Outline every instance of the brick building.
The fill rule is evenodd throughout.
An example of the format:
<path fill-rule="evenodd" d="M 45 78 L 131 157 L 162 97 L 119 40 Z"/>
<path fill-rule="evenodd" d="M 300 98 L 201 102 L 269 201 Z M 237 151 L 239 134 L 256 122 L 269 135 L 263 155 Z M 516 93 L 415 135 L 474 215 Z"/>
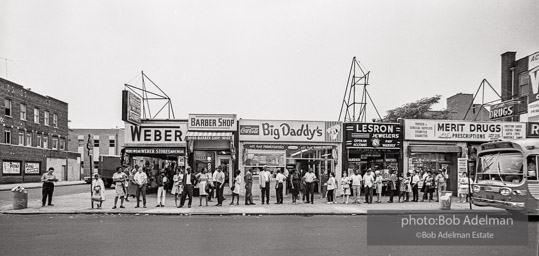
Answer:
<path fill-rule="evenodd" d="M 485 121 L 489 121 L 489 111 L 483 107 L 482 109 L 480 104 L 473 104 L 473 94 L 458 93 L 447 98 L 447 110 L 449 113 L 449 119 L 452 120 Z"/>
<path fill-rule="evenodd" d="M 67 151 L 68 125 L 68 104 L 52 97 L 41 95 L 13 82 L 0 78 L 0 101 L 2 105 L 0 109 L 0 183 L 38 182 L 41 176 L 50 167 L 55 168 L 55 174 L 59 180 L 80 180 L 80 166 L 77 162 L 79 154 Z"/>
<path fill-rule="evenodd" d="M 99 157 L 104 155 L 111 156 L 120 156 L 122 148 L 124 147 L 124 140 L 125 128 L 117 128 L 115 129 L 69 129 L 68 150 L 80 153 L 82 161 L 81 166 L 83 170 L 83 176 L 89 176 L 90 170 L 88 151 L 86 147 L 88 140 L 88 136 L 89 134 L 94 148 L 93 155 L 93 169 L 99 169 Z"/>
<path fill-rule="evenodd" d="M 516 60 L 516 52 L 506 52 L 501 55 L 501 91 L 502 101 L 511 103 L 514 102 L 514 110 L 512 116 L 506 118 L 507 121 L 519 121 L 523 122 L 530 121 L 539 121 L 539 102 L 538 98 L 539 90 L 539 52 L 529 55 Z"/>

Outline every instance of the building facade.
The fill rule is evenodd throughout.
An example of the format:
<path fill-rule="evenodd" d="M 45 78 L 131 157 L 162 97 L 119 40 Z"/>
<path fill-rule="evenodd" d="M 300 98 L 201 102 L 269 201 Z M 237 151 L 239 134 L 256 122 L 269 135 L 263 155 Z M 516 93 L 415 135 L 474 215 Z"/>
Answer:
<path fill-rule="evenodd" d="M 402 122 L 404 130 L 404 138 L 402 154 L 403 164 L 403 171 L 407 173 L 414 170 L 421 171 L 434 171 L 446 170 L 449 175 L 447 190 L 453 191 L 456 196 L 457 188 L 457 180 L 460 173 L 470 171 L 473 175 L 479 147 L 482 143 L 500 139 L 508 140 L 526 138 L 527 123 L 511 122 L 483 122 L 467 121 L 437 120 L 418 120 L 404 119 Z"/>
<path fill-rule="evenodd" d="M 503 107 L 510 110 L 504 111 L 511 114 L 506 114 L 503 120 L 508 121 L 520 121 L 524 122 L 531 121 L 539 121 L 539 52 L 529 55 L 516 60 L 516 52 L 506 52 L 501 55 L 501 92 Z M 501 112 L 503 113 L 503 108 Z"/>
<path fill-rule="evenodd" d="M 277 168 L 301 171 L 312 169 L 318 179 L 322 173 L 333 172 L 338 179 L 342 176 L 342 122 L 315 121 L 269 120 L 255 120 L 239 119 L 239 140 L 238 155 L 239 169 L 243 175 L 247 169 L 251 169 L 256 177 L 261 169 L 266 165 L 274 175 Z M 318 182 L 314 192 L 319 192 L 322 184 Z M 254 178 L 257 183 L 259 178 Z"/>
<path fill-rule="evenodd" d="M 1 164 L 0 183 L 33 182 L 39 182 L 41 176 L 49 167 L 53 167 L 59 180 L 80 180 L 79 153 L 69 152 L 67 148 L 68 132 L 68 104 L 52 97 L 41 95 L 13 82 L 0 78 L 0 99 L 2 106 L 0 114 L 0 160 Z"/>
<path fill-rule="evenodd" d="M 93 147 L 93 153 L 92 158 L 94 170 L 99 169 L 100 163 L 100 156 L 121 156 L 121 151 L 124 147 L 125 143 L 124 140 L 125 132 L 125 128 L 117 128 L 113 129 L 69 129 L 68 150 L 74 152 L 78 152 L 81 156 L 81 163 L 82 175 L 86 176 L 90 175 L 90 161 L 87 147 L 88 139 L 88 135 L 90 135 L 90 142 Z"/>
<path fill-rule="evenodd" d="M 489 121 L 489 111 L 484 107 L 486 106 L 481 107 L 481 104 L 473 104 L 473 94 L 458 93 L 446 99 L 447 106 L 447 110 L 449 115 L 449 120 L 457 120 L 480 121 Z"/>

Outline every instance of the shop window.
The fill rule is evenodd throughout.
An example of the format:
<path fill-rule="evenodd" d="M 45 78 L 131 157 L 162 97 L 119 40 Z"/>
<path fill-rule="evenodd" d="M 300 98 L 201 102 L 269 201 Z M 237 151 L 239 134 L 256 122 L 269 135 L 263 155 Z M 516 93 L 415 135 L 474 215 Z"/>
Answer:
<path fill-rule="evenodd" d="M 27 112 L 26 105 L 22 104 L 20 104 L 20 119 L 25 121 L 27 120 L 26 117 Z"/>
<path fill-rule="evenodd" d="M 44 111 L 44 124 L 45 126 L 49 126 L 49 121 L 50 123 L 49 117 L 50 119 L 49 113 L 48 111 Z"/>
<path fill-rule="evenodd" d="M 11 116 L 12 114 L 12 101 L 8 99 L 5 99 L 4 110 L 5 115 L 7 116 Z"/>
<path fill-rule="evenodd" d="M 38 123 L 38 125 L 40 121 L 39 120 L 39 115 L 40 117 L 39 113 L 39 109 L 38 108 L 34 108 L 34 123 Z"/>
<path fill-rule="evenodd" d="M 30 146 L 31 148 L 32 144 L 32 133 L 28 132 L 26 135 L 26 146 Z"/>
<path fill-rule="evenodd" d="M 11 130 L 9 129 L 5 129 L 4 132 L 4 143 L 9 144 L 11 144 Z"/>
<path fill-rule="evenodd" d="M 57 114 L 53 114 L 53 125 L 54 127 L 58 127 L 58 118 Z"/>

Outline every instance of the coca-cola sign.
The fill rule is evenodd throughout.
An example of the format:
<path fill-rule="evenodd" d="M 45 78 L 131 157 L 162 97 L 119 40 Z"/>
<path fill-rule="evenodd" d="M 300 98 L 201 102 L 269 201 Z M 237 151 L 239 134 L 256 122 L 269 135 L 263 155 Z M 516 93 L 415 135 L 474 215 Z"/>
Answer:
<path fill-rule="evenodd" d="M 259 135 L 259 126 L 255 125 L 240 125 L 240 135 Z"/>

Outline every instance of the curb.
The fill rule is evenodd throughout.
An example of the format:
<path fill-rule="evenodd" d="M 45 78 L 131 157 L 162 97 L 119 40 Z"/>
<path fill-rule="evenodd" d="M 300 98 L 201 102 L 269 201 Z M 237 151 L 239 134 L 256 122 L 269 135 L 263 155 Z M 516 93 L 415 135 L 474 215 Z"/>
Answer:
<path fill-rule="evenodd" d="M 296 213 L 290 212 L 258 213 L 254 212 L 246 213 L 218 213 L 220 212 L 213 213 L 209 212 L 193 213 L 159 212 L 123 212 L 119 211 L 109 212 L 86 210 L 81 211 L 64 211 L 42 212 L 17 212 L 11 211 L 1 212 L 0 214 L 9 215 L 124 215 L 173 216 L 354 216 L 377 215 L 400 215 L 393 210 L 371 210 L 371 214 L 367 211 L 354 213 L 330 213 L 314 212 Z M 465 210 L 411 210 L 408 212 L 400 212 L 403 214 L 463 214 L 484 213 L 484 211 L 471 210 L 467 209 Z M 499 209 L 501 210 L 491 210 L 486 212 L 499 213 L 505 213 L 505 210 Z"/>
<path fill-rule="evenodd" d="M 65 184 L 55 184 L 55 187 L 71 186 L 82 185 L 90 185 L 85 182 L 81 183 Z M 40 188 L 43 186 L 32 186 L 28 187 L 23 187 L 26 189 L 33 189 Z M 0 191 L 11 191 L 12 188 L 0 188 Z M 25 184 L 20 184 L 23 185 Z"/>

